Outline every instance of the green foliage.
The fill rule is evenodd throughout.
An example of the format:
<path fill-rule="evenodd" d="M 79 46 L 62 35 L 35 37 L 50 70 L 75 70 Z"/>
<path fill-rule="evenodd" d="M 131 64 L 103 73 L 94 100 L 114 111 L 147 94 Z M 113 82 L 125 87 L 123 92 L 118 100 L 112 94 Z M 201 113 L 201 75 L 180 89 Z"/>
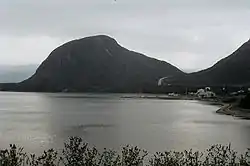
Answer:
<path fill-rule="evenodd" d="M 48 151 L 44 151 L 44 153 L 40 156 L 36 157 L 34 154 L 30 155 L 30 159 L 29 157 L 26 158 L 27 160 L 26 164 L 32 166 L 58 166 L 60 162 L 61 158 L 59 156 L 58 158 L 58 153 L 53 149 L 49 149 Z"/>
<path fill-rule="evenodd" d="M 46 150 L 42 155 L 38 156 L 34 154 L 27 155 L 27 153 L 23 152 L 23 148 L 18 148 L 14 145 L 10 145 L 9 149 L 3 150 L 0 151 L 0 166 L 250 166 L 250 149 L 244 154 L 237 155 L 237 152 L 232 149 L 230 145 L 226 146 L 220 145 L 213 145 L 203 153 L 198 151 L 192 151 L 192 150 L 180 152 L 171 151 L 159 152 L 156 153 L 152 156 L 148 155 L 147 151 L 141 149 L 137 147 L 133 147 L 128 145 L 122 148 L 120 153 L 116 152 L 116 151 L 104 149 L 104 151 L 100 152 L 94 147 L 89 147 L 87 143 L 84 143 L 82 139 L 77 137 L 71 137 L 68 142 L 64 143 L 64 148 L 61 153 L 59 153 L 53 149 Z"/>
<path fill-rule="evenodd" d="M 250 108 L 250 94 L 248 94 L 245 98 L 241 99 L 239 106 L 243 108 L 248 109 Z"/>
<path fill-rule="evenodd" d="M 14 145 L 11 144 L 9 150 L 1 150 L 0 153 L 0 165 L 3 166 L 19 166 L 23 165 L 24 162 L 25 164 L 25 160 L 27 156 L 26 157 L 26 153 L 23 152 L 23 148 L 18 148 Z"/>
<path fill-rule="evenodd" d="M 84 165 L 84 164 L 86 157 L 85 155 L 87 150 L 87 144 L 82 142 L 82 139 L 77 137 L 71 137 L 69 140 L 69 142 L 64 144 L 64 148 L 62 152 L 63 156 L 63 162 L 65 166 L 69 166 L 73 165 L 76 166 L 80 166 Z"/>
<path fill-rule="evenodd" d="M 198 166 L 202 165 L 202 162 L 201 157 L 204 155 L 200 152 L 194 152 L 191 150 L 188 151 L 180 152 L 165 151 L 167 152 L 160 152 L 156 153 L 152 159 L 150 159 L 150 166 Z"/>

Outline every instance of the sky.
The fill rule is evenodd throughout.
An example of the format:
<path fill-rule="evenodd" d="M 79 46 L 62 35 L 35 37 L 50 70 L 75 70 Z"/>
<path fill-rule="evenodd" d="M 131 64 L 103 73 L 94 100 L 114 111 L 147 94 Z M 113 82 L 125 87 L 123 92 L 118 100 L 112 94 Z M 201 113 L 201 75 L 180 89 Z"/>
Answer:
<path fill-rule="evenodd" d="M 14 65 L 37 64 L 42 62 L 49 54 L 53 49 L 66 42 L 71 40 L 99 34 L 108 35 L 114 38 L 123 46 L 129 49 L 170 63 L 185 71 L 196 71 L 209 67 L 222 58 L 230 54 L 250 38 L 250 0 L 40 0 L 0 0 L 0 65 Z"/>

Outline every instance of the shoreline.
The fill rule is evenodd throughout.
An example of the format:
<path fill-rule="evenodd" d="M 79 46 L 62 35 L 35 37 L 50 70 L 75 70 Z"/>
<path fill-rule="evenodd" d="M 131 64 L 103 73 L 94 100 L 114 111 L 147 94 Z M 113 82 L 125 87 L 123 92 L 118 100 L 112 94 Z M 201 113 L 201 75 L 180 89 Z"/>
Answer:
<path fill-rule="evenodd" d="M 243 119 L 250 120 L 250 109 L 245 109 L 238 107 L 238 106 L 237 102 L 233 103 L 226 103 L 224 102 L 220 99 L 203 98 L 203 99 L 197 97 L 191 96 L 181 95 L 177 96 L 173 96 L 154 94 L 136 94 L 132 95 L 131 94 L 127 95 L 123 95 L 119 97 L 122 99 L 151 99 L 170 100 L 186 100 L 203 102 L 212 105 L 216 105 L 221 107 L 216 111 L 214 111 L 218 114 L 225 115 L 227 115 Z M 5 91 L 0 91 L 1 92 L 7 92 Z"/>
<path fill-rule="evenodd" d="M 243 119 L 250 120 L 250 110 L 248 109 L 243 109 L 238 107 L 234 104 L 224 104 L 221 108 L 216 111 L 216 113 L 225 115 L 229 115 L 235 117 Z"/>
<path fill-rule="evenodd" d="M 204 102 L 212 105 L 216 105 L 221 106 L 216 112 L 217 114 L 226 115 L 227 115 L 243 119 L 250 120 L 250 109 L 246 109 L 240 108 L 237 106 L 237 103 L 226 103 L 220 100 L 210 99 L 200 99 L 195 97 L 181 96 L 151 96 L 144 95 L 140 96 L 124 96 L 121 98 L 136 98 L 149 99 L 153 99 L 172 100 L 194 100 Z"/>

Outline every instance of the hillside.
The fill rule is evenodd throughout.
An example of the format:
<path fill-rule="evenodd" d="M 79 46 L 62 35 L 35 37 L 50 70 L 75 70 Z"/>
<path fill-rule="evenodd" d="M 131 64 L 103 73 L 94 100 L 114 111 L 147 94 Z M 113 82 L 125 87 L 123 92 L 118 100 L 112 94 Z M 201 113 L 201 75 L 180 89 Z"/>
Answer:
<path fill-rule="evenodd" d="M 19 91 L 29 91 L 52 92 L 70 91 L 71 92 L 84 92 L 88 91 L 95 92 L 138 92 L 145 91 L 157 87 L 157 83 L 160 78 L 176 75 L 180 75 L 184 74 L 180 70 L 166 62 L 157 60 L 129 50 L 119 45 L 114 39 L 107 36 L 102 35 L 100 36 L 94 36 L 72 41 L 69 42 L 55 49 L 48 57 L 38 68 L 35 74 L 28 79 L 20 83 L 15 87 L 11 88 L 6 88 L 2 87 L 3 90 L 13 89 Z"/>
<path fill-rule="evenodd" d="M 247 96 L 241 100 L 239 106 L 242 108 L 246 109 L 250 109 L 250 94 L 247 94 L 249 95 L 245 95 Z"/>
<path fill-rule="evenodd" d="M 212 67 L 205 70 L 194 73 L 188 74 L 183 75 L 185 76 L 179 76 L 168 79 L 165 80 L 165 83 L 175 84 L 187 86 L 225 86 L 223 85 L 230 86 L 239 86 L 250 85 L 250 64 L 249 66 L 250 60 L 250 39 L 249 41 L 245 43 L 239 48 L 237 50 L 227 57 L 219 61 L 213 66 Z"/>

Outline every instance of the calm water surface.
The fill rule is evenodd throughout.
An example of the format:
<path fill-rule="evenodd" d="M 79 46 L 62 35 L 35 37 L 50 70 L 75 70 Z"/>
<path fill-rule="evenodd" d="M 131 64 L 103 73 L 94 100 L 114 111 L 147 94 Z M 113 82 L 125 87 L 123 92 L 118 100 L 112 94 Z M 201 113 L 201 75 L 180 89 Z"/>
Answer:
<path fill-rule="evenodd" d="M 212 144 L 219 143 L 225 144 L 232 143 L 232 146 L 238 150 L 242 151 L 250 146 L 250 121 L 234 118 L 230 116 L 220 115 L 215 113 L 218 107 L 195 101 L 184 101 L 145 99 L 122 99 L 119 94 L 114 95 L 110 94 L 56 94 L 34 93 L 20 93 L 0 92 L 0 148 L 6 147 L 10 143 L 15 143 L 25 147 L 26 151 L 39 152 L 50 147 L 61 148 L 64 140 L 71 136 L 80 136 L 87 142 L 100 148 L 104 147 L 118 149 L 121 145 L 132 144 L 145 148 L 151 152 L 169 149 L 181 150 L 190 148 L 203 150 Z"/>

